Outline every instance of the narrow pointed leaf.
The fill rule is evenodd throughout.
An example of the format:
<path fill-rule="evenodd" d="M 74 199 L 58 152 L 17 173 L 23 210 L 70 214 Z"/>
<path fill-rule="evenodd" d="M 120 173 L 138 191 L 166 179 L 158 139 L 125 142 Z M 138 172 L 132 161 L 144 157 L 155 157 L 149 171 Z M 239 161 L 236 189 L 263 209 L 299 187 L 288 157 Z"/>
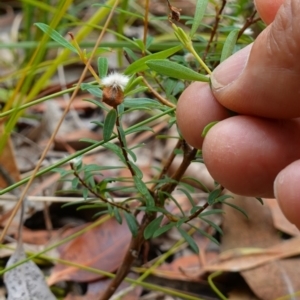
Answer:
<path fill-rule="evenodd" d="M 116 219 L 119 224 L 122 224 L 122 218 L 119 211 L 117 207 L 115 207 L 113 208 L 114 214 L 114 215 Z"/>
<path fill-rule="evenodd" d="M 240 30 L 236 29 L 232 31 L 231 31 L 227 37 L 223 47 L 221 57 L 220 62 L 222 62 L 230 56 L 231 56 L 234 50 L 239 32 L 239 31 Z"/>
<path fill-rule="evenodd" d="M 98 66 L 98 73 L 100 78 L 102 78 L 106 76 L 108 71 L 108 62 L 107 58 L 101 57 L 99 57 L 97 62 Z"/>
<path fill-rule="evenodd" d="M 161 227 L 157 229 L 153 235 L 153 238 L 155 238 L 159 236 L 169 230 L 177 224 L 174 222 L 172 222 L 168 224 Z"/>
<path fill-rule="evenodd" d="M 193 81 L 197 81 L 208 82 L 209 78 L 202 74 L 200 74 L 196 72 L 191 69 L 174 62 L 164 59 L 156 59 L 158 60 L 153 60 L 149 61 L 146 63 L 151 70 L 153 70 L 162 75 L 168 76 L 174 78 L 185 80 Z"/>
<path fill-rule="evenodd" d="M 108 141 L 110 138 L 112 134 L 114 127 L 116 123 L 117 115 L 117 113 L 115 109 L 111 109 L 107 115 L 105 119 L 103 131 L 103 137 L 104 141 Z"/>
<path fill-rule="evenodd" d="M 163 215 L 160 216 L 149 223 L 145 229 L 144 234 L 144 236 L 146 240 L 151 238 L 157 229 L 158 229 L 163 218 Z"/>
<path fill-rule="evenodd" d="M 191 236 L 186 233 L 183 229 L 179 228 L 178 229 L 178 230 L 187 243 L 189 244 L 191 248 L 195 253 L 199 253 L 199 249 L 197 245 Z"/>
<path fill-rule="evenodd" d="M 124 214 L 126 221 L 131 232 L 134 238 L 135 236 L 136 238 L 138 231 L 138 224 L 136 218 L 131 214 L 125 211 Z"/>
<path fill-rule="evenodd" d="M 232 207 L 233 208 L 239 211 L 240 212 L 248 219 L 248 216 L 245 210 L 231 203 L 230 203 L 223 201 L 222 203 Z"/>
<path fill-rule="evenodd" d="M 133 177 L 134 179 L 135 186 L 137 189 L 142 195 L 145 199 L 146 203 L 146 206 L 151 207 L 155 206 L 154 205 L 154 200 L 147 187 L 145 183 L 136 175 Z"/>
<path fill-rule="evenodd" d="M 198 0 L 197 3 L 195 13 L 194 15 L 192 27 L 190 33 L 190 37 L 194 37 L 193 36 L 196 32 L 204 16 L 205 11 L 208 3 L 208 0 Z"/>
<path fill-rule="evenodd" d="M 202 132 L 201 137 L 205 137 L 210 129 L 220 121 L 214 121 L 212 122 L 211 122 L 207 125 L 205 126 Z"/>
<path fill-rule="evenodd" d="M 174 54 L 183 48 L 181 47 L 183 46 L 179 45 L 177 46 L 176 46 L 166 50 L 158 52 L 158 53 L 151 54 L 138 60 L 134 62 L 125 70 L 124 74 L 126 75 L 133 74 L 139 72 L 144 71 L 149 68 L 148 67 L 146 64 L 147 61 L 155 59 L 163 59 L 168 57 Z"/>
<path fill-rule="evenodd" d="M 44 33 L 48 35 L 55 41 L 65 48 L 67 48 L 73 52 L 77 54 L 78 54 L 77 49 L 61 35 L 55 30 L 49 26 L 43 23 L 35 23 L 36 26 L 41 29 Z"/>

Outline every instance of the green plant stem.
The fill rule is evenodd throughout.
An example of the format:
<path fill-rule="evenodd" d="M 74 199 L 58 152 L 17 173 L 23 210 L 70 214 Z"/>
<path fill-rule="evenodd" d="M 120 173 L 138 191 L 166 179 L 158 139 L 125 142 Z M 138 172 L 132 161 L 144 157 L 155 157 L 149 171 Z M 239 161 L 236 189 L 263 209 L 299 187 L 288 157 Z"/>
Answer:
<path fill-rule="evenodd" d="M 50 166 L 43 169 L 36 174 L 35 177 L 38 177 L 45 174 L 50 171 L 62 165 L 79 156 L 81 156 L 94 149 L 103 145 L 105 143 L 103 140 L 90 146 L 71 155 L 55 163 Z M 130 131 L 145 125 L 153 121 L 173 112 L 174 112 L 175 108 L 171 108 L 159 114 L 149 118 L 130 127 L 125 130 L 125 134 Z M 29 181 L 30 177 L 27 177 L 8 187 L 3 189 L 0 191 L 0 195 L 3 195 L 8 192 L 24 184 Z M 112 137 L 110 140 L 114 139 Z"/>
<path fill-rule="evenodd" d="M 194 45 L 190 45 L 187 49 L 189 51 L 193 54 L 196 59 L 208 74 L 211 75 L 212 72 L 211 71 L 208 67 L 200 57 L 196 51 L 195 50 L 193 46 Z"/>
<path fill-rule="evenodd" d="M 2 118 L 9 115 L 15 111 L 19 112 L 20 111 L 28 108 L 41 103 L 47 100 L 52 99 L 54 98 L 74 91 L 76 87 L 74 87 L 46 96 L 30 102 L 15 108 L 9 110 L 2 113 L 0 113 L 0 118 Z"/>
<path fill-rule="evenodd" d="M 126 145 L 124 145 L 121 135 L 120 130 L 120 125 L 121 127 L 120 120 L 118 110 L 119 109 L 115 108 L 117 116 L 116 121 L 116 126 L 118 135 L 118 139 L 120 144 L 120 146 L 123 156 L 124 156 L 127 167 L 128 168 L 130 172 L 132 177 L 136 175 L 136 174 L 131 165 L 129 161 L 128 155 L 126 151 Z"/>
<path fill-rule="evenodd" d="M 213 279 L 219 276 L 223 273 L 222 271 L 218 271 L 213 273 L 208 276 L 208 282 L 213 291 L 218 295 L 220 299 L 224 300 L 228 300 L 228 298 L 224 296 L 221 292 L 216 286 L 213 281 Z"/>

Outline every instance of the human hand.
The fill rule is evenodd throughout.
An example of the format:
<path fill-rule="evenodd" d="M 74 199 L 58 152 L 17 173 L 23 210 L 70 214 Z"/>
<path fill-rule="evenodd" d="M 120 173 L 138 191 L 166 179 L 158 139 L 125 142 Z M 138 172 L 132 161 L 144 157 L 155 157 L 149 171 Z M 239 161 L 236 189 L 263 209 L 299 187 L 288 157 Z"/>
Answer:
<path fill-rule="evenodd" d="M 204 161 L 213 178 L 232 192 L 242 195 L 264 197 L 271 197 L 275 195 L 279 202 L 283 211 L 289 220 L 300 228 L 300 82 L 300 6 L 298 0 L 256 0 L 256 7 L 262 18 L 267 24 L 271 23 L 259 36 L 255 42 L 233 55 L 214 70 L 211 80 L 212 84 L 212 90 L 208 84 L 196 82 L 192 84 L 184 91 L 179 100 L 177 111 L 178 125 L 185 139 L 192 145 L 198 148 L 202 148 Z M 204 140 L 201 137 L 202 129 L 209 123 L 218 120 L 223 120 L 211 128 Z M 240 114 L 229 118 L 230 114 L 229 110 Z"/>

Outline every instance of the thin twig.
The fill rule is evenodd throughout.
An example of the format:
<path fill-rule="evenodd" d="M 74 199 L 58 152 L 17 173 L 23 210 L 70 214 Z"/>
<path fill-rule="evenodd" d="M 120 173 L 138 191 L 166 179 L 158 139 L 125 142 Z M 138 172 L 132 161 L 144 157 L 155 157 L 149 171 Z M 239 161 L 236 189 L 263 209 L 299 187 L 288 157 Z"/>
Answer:
<path fill-rule="evenodd" d="M 183 141 L 182 139 L 179 139 L 170 155 L 167 160 L 164 164 L 164 165 L 157 179 L 157 182 L 152 185 L 151 190 L 153 191 L 157 185 L 159 180 L 166 174 L 170 167 L 173 161 L 176 156 L 175 151 L 176 149 L 180 149 L 182 145 Z"/>
<path fill-rule="evenodd" d="M 222 4 L 220 8 L 216 14 L 215 18 L 215 22 L 213 28 L 211 32 L 210 38 L 207 45 L 203 55 L 203 60 L 204 62 L 209 52 L 210 48 L 215 36 L 216 35 L 220 20 L 221 20 L 221 15 L 225 7 L 227 0 L 222 0 Z"/>
<path fill-rule="evenodd" d="M 170 193 L 174 190 L 181 178 L 184 174 L 194 158 L 195 158 L 196 154 L 198 150 L 195 148 L 191 148 L 184 140 L 183 146 L 184 154 L 183 159 L 180 165 L 176 171 L 171 177 L 171 182 L 165 184 L 160 190 L 166 193 Z"/>
<path fill-rule="evenodd" d="M 145 241 L 144 236 L 144 230 L 148 225 L 156 216 L 156 214 L 145 214 L 142 220 L 136 237 L 132 237 L 129 247 L 126 253 L 122 263 L 116 274 L 115 278 L 112 281 L 104 293 L 100 298 L 100 300 L 108 300 L 114 293 L 118 287 L 127 275 L 133 263 L 140 253 L 141 247 Z"/>
<path fill-rule="evenodd" d="M 116 125 L 118 136 L 118 138 L 120 145 L 121 150 L 123 155 L 125 159 L 126 164 L 132 176 L 132 177 L 136 175 L 136 173 L 132 167 L 129 160 L 128 155 L 126 151 L 126 146 L 123 141 L 120 130 L 120 121 L 119 117 L 118 110 L 119 109 L 115 108 L 117 116 L 116 121 Z"/>
<path fill-rule="evenodd" d="M 255 8 L 253 12 L 252 12 L 251 16 L 246 19 L 246 21 L 243 26 L 240 30 L 238 34 L 237 40 L 238 39 L 242 36 L 246 29 L 260 20 L 262 19 L 259 17 L 255 19 L 254 18 L 257 12 Z"/>
<path fill-rule="evenodd" d="M 110 205 L 126 211 L 129 213 L 130 213 L 130 210 L 127 208 L 117 203 L 113 202 L 110 201 L 105 198 L 92 189 L 87 183 L 83 180 L 75 169 L 73 164 L 71 162 L 71 169 L 72 169 L 74 173 L 73 173 L 74 175 L 86 189 L 96 197 L 98 198 L 105 203 L 109 204 Z"/>

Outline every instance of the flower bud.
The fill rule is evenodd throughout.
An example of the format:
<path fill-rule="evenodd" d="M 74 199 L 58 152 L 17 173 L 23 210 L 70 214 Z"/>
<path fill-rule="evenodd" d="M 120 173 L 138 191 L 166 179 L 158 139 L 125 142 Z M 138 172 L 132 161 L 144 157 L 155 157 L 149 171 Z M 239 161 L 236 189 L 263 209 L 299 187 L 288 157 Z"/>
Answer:
<path fill-rule="evenodd" d="M 125 75 L 118 73 L 115 72 L 102 79 L 103 91 L 102 101 L 110 106 L 111 106 L 115 108 L 120 104 L 123 102 L 124 98 L 124 92 L 123 92 L 130 78 Z"/>

